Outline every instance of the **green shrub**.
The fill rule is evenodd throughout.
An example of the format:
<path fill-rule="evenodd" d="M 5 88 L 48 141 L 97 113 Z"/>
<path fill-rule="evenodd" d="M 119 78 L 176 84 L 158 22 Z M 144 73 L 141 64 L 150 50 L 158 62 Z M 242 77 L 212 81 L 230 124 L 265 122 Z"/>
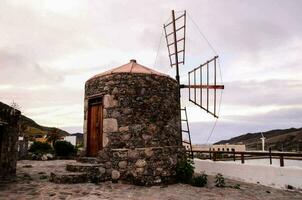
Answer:
<path fill-rule="evenodd" d="M 192 178 L 191 185 L 193 186 L 200 187 L 204 187 L 207 183 L 207 176 L 204 172 L 203 174 Z"/>
<path fill-rule="evenodd" d="M 30 147 L 28 151 L 33 153 L 36 154 L 42 154 L 51 153 L 53 150 L 50 144 L 37 141 L 35 141 Z"/>
<path fill-rule="evenodd" d="M 179 161 L 178 162 L 176 168 L 176 177 L 179 182 L 184 183 L 190 183 L 194 172 L 194 168 L 193 164 L 194 164 L 192 160 L 190 159 L 184 159 Z"/>
<path fill-rule="evenodd" d="M 218 187 L 225 187 L 225 180 L 222 174 L 218 173 L 215 177 L 215 186 Z"/>
<path fill-rule="evenodd" d="M 69 156 L 74 156 L 76 152 L 76 150 L 74 146 L 74 144 L 73 146 L 70 142 L 64 141 L 58 141 L 54 144 L 54 148 L 56 156 L 64 156 L 62 157 Z"/>

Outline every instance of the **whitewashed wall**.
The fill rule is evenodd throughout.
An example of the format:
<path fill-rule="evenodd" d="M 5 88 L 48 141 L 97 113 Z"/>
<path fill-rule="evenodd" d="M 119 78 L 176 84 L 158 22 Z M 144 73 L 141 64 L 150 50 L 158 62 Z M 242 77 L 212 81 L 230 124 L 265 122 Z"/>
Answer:
<path fill-rule="evenodd" d="M 69 142 L 73 145 L 76 146 L 76 136 L 66 136 L 65 135 L 64 140 Z"/>
<path fill-rule="evenodd" d="M 302 168 L 290 166 L 281 167 L 277 166 L 261 165 L 249 164 L 245 164 L 230 162 L 221 162 L 223 161 L 216 162 L 209 160 L 204 160 L 194 159 L 195 167 L 195 172 L 200 172 L 204 171 L 206 174 L 213 175 L 217 175 L 215 174 L 220 173 L 225 177 L 245 182 L 254 183 L 259 183 L 260 184 L 277 188 L 284 188 L 288 185 L 294 186 L 295 188 L 302 189 Z"/>

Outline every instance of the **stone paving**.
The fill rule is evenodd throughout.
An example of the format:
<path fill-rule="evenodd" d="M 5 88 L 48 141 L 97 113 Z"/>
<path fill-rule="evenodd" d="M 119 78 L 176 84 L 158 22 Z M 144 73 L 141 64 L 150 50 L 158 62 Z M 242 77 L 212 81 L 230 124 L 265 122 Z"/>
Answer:
<path fill-rule="evenodd" d="M 101 183 L 97 185 L 91 183 L 81 184 L 60 184 L 50 183 L 47 178 L 51 171 L 63 169 L 66 164 L 76 162 L 69 160 L 56 160 L 52 161 L 18 161 L 17 181 L 10 183 L 4 183 L 0 184 L 0 199 L 10 199 L 14 200 L 21 199 L 76 199 L 118 199 L 122 200 L 132 199 L 136 200 L 140 199 L 149 200 L 155 200 L 159 199 L 166 200 L 176 200 L 184 199 L 188 200 L 193 199 L 210 199 L 214 200 L 219 199 L 243 199 L 247 200 L 266 199 L 278 200 L 285 199 L 296 200 L 302 200 L 302 193 L 297 191 L 280 190 L 255 184 L 250 184 L 226 179 L 226 184 L 231 185 L 240 184 L 240 189 L 227 188 L 218 188 L 214 186 L 213 177 L 209 177 L 209 183 L 205 188 L 200 188 L 182 184 L 177 184 L 165 186 L 142 187 L 121 183 L 113 184 L 115 183 L 107 182 Z"/>

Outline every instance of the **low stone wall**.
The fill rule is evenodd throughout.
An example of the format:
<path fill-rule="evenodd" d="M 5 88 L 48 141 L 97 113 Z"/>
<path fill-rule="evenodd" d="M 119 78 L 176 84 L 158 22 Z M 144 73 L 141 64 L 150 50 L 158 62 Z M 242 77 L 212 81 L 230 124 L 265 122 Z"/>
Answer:
<path fill-rule="evenodd" d="M 157 184 L 174 182 L 176 171 L 175 171 L 178 159 L 185 155 L 183 147 L 175 146 L 168 146 L 166 147 L 153 147 L 130 149 L 105 149 L 101 151 L 98 158 L 101 163 L 105 163 L 105 166 L 107 174 L 111 174 L 111 179 L 119 179 L 126 180 L 134 184 L 139 185 L 157 185 Z"/>
<path fill-rule="evenodd" d="M 10 177 L 15 175 L 16 171 L 17 155 L 18 127 L 19 120 L 20 116 L 20 112 L 16 110 L 10 109 L 0 110 L 0 119 L 2 123 L 1 122 L 0 129 L 0 180 L 10 178 Z"/>

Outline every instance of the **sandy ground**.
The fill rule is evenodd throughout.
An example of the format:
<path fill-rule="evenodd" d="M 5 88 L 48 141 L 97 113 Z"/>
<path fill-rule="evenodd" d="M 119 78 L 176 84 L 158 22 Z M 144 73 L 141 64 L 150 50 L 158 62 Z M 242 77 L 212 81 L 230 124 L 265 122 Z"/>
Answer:
<path fill-rule="evenodd" d="M 135 186 L 123 183 L 114 184 L 110 182 L 105 182 L 98 185 L 89 183 L 85 184 L 74 184 L 70 185 L 66 184 L 56 184 L 48 182 L 48 177 L 51 171 L 64 169 L 66 163 L 76 161 L 57 160 L 53 161 L 18 161 L 17 179 L 16 182 L 0 184 L 0 199 L 11 199 L 16 200 L 31 199 L 119 199 L 123 200 L 130 199 L 134 199 L 155 200 L 160 199 L 165 200 L 188 199 L 210 199 L 214 200 L 219 199 L 237 199 L 251 200 L 258 199 L 270 199 L 277 200 L 281 199 L 300 200 L 302 199 L 302 193 L 296 191 L 280 190 L 254 184 L 249 184 L 232 180 L 226 179 L 226 184 L 231 185 L 240 184 L 240 189 L 227 188 L 218 188 L 214 186 L 213 177 L 209 177 L 209 182 L 207 186 L 202 188 L 195 187 L 183 184 L 177 184 L 166 186 L 161 186 L 145 187 Z"/>

